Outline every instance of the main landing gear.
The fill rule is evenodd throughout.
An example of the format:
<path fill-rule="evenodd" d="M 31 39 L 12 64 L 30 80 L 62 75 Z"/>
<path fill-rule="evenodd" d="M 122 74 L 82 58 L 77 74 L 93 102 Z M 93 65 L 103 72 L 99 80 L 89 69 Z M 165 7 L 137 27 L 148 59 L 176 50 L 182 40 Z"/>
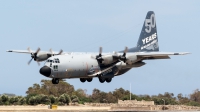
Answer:
<path fill-rule="evenodd" d="M 102 83 L 104 83 L 106 81 L 108 83 L 110 83 L 112 80 L 112 78 L 105 78 L 99 77 L 99 81 Z M 85 81 L 90 82 L 91 82 L 93 78 L 80 78 L 80 81 L 84 83 Z"/>
<path fill-rule="evenodd" d="M 80 79 L 81 82 L 85 82 L 87 80 L 89 82 L 91 82 L 93 78 L 80 78 Z"/>
<path fill-rule="evenodd" d="M 104 83 L 106 81 L 108 83 L 110 83 L 112 80 L 112 78 L 105 78 L 99 77 L 99 81 L 102 83 Z"/>
<path fill-rule="evenodd" d="M 57 78 L 53 78 L 52 80 L 52 84 L 58 84 L 59 83 L 59 79 Z"/>

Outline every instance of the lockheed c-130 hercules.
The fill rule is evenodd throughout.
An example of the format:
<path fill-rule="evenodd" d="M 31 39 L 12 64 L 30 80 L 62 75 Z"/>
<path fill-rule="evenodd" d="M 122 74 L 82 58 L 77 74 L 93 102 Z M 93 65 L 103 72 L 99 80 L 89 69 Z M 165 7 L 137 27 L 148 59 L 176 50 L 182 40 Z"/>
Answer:
<path fill-rule="evenodd" d="M 91 82 L 93 78 L 97 77 L 101 83 L 107 82 L 110 83 L 113 77 L 121 75 L 125 73 L 131 69 L 136 67 L 140 67 L 146 64 L 143 60 L 166 59 L 170 59 L 169 55 L 184 55 L 189 53 L 187 52 L 159 52 L 158 39 L 157 31 L 156 26 L 155 15 L 153 11 L 149 11 L 146 16 L 141 33 L 138 40 L 136 47 L 128 49 L 128 46 L 122 51 L 110 53 L 102 53 L 102 47 L 99 48 L 99 53 L 63 53 L 62 49 L 59 53 L 54 53 L 51 49 L 50 52 L 41 52 L 39 47 L 35 53 L 28 48 L 28 51 L 16 50 L 10 50 L 7 52 L 30 53 L 32 58 L 28 63 L 29 64 L 33 58 L 36 62 L 47 60 L 44 65 L 40 70 L 40 74 L 41 74 L 47 77 L 52 78 L 52 84 L 58 84 L 60 79 L 80 78 L 81 83 L 86 81 Z"/>

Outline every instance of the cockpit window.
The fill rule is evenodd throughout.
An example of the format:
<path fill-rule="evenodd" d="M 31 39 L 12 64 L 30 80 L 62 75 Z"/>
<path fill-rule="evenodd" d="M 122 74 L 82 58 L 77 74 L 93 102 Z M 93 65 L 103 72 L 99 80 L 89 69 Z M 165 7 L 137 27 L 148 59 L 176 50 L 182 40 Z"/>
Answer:
<path fill-rule="evenodd" d="M 59 59 L 57 58 L 53 59 L 55 60 L 55 63 L 60 63 Z"/>
<path fill-rule="evenodd" d="M 60 63 L 60 62 L 58 58 L 56 58 L 53 60 L 48 59 L 46 62 L 55 63 Z"/>

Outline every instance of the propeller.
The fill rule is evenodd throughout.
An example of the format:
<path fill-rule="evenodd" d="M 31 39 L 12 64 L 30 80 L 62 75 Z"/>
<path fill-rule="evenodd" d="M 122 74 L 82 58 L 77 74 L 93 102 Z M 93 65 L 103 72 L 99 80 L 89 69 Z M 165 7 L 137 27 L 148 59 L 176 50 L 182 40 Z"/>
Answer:
<path fill-rule="evenodd" d="M 103 60 L 102 57 L 102 47 L 99 47 L 99 56 L 98 54 L 96 58 L 101 64 Z"/>
<path fill-rule="evenodd" d="M 31 62 L 33 58 L 36 62 L 37 60 L 37 54 L 39 53 L 40 49 L 39 47 L 34 54 L 33 52 L 32 52 L 29 46 L 27 49 L 31 55 L 31 58 L 28 62 L 28 66 Z M 38 61 L 38 65 L 41 65 L 39 63 Z"/>
<path fill-rule="evenodd" d="M 61 55 L 63 52 L 62 48 L 57 55 Z"/>
<path fill-rule="evenodd" d="M 61 49 L 58 54 L 55 55 L 61 55 L 63 52 L 63 50 Z M 52 49 L 50 49 L 51 56 L 54 56 L 54 51 L 53 53 Z"/>
<path fill-rule="evenodd" d="M 125 47 L 123 55 L 120 55 L 119 58 L 120 60 L 124 61 L 125 64 L 126 60 L 126 54 L 128 50 L 128 47 Z"/>
<path fill-rule="evenodd" d="M 99 50 L 99 57 L 103 56 L 102 55 L 102 47 L 100 47 Z"/>
<path fill-rule="evenodd" d="M 52 57 L 54 54 L 52 50 L 52 49 L 48 50 L 50 51 Z"/>

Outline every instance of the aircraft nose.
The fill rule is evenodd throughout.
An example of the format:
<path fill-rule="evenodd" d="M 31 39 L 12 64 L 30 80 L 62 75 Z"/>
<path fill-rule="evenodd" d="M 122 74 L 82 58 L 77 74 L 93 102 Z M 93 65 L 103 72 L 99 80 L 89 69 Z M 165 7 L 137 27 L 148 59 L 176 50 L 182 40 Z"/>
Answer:
<path fill-rule="evenodd" d="M 49 77 L 51 73 L 51 69 L 49 67 L 45 66 L 40 69 L 40 74 L 45 75 L 43 76 Z"/>

